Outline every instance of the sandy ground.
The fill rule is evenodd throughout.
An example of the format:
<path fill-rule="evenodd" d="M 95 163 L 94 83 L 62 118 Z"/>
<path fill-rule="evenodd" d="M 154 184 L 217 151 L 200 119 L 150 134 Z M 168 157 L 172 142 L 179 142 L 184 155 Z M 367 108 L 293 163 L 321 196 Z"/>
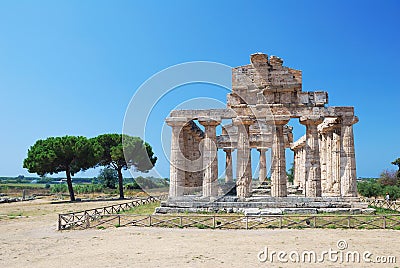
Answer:
<path fill-rule="evenodd" d="M 400 266 L 400 231 L 386 230 L 343 230 L 335 229 L 277 230 L 214 230 L 147 228 L 131 227 L 69 231 L 56 231 L 57 213 L 103 206 L 111 203 L 102 202 L 51 204 L 43 199 L 20 203 L 0 204 L 0 215 L 23 215 L 11 219 L 6 216 L 0 216 L 0 267 L 169 267 L 396 267 Z M 337 240 L 346 240 L 348 248 L 339 252 L 359 251 L 361 255 L 365 251 L 371 251 L 373 261 L 379 256 L 395 256 L 398 264 L 372 264 L 361 261 L 360 263 L 332 262 L 325 254 L 325 263 L 297 263 L 290 261 L 288 255 L 282 259 L 288 259 L 288 263 L 281 263 L 274 254 L 274 261 L 259 262 L 258 254 L 267 247 L 270 256 L 272 251 L 298 252 L 302 254 L 305 250 L 321 253 L 330 249 L 337 251 Z M 336 255 L 332 255 L 333 261 Z M 259 256 L 264 258 L 265 254 Z"/>

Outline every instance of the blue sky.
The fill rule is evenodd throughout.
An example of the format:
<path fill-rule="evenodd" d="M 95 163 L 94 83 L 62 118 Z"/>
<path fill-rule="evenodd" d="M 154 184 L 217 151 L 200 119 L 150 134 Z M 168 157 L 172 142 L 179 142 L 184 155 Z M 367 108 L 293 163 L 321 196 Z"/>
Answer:
<path fill-rule="evenodd" d="M 355 127 L 356 150 L 358 175 L 363 177 L 378 176 L 383 169 L 395 167 L 389 163 L 400 156 L 399 139 L 400 126 L 398 122 L 400 114 L 399 104 L 400 42 L 399 38 L 400 18 L 400 3 L 396 1 L 145 1 L 10 1 L 2 0 L 0 6 L 0 176 L 29 175 L 21 166 L 28 149 L 36 140 L 51 136 L 80 135 L 91 137 L 104 133 L 121 132 L 125 111 L 134 93 L 149 77 L 170 66 L 189 61 L 211 61 L 233 66 L 248 64 L 250 54 L 259 51 L 282 57 L 286 66 L 303 70 L 303 91 L 324 90 L 329 92 L 329 105 L 354 106 L 360 121 Z M 225 102 L 226 90 L 209 86 L 192 85 L 176 89 L 159 104 L 152 118 L 152 128 L 161 129 L 165 117 L 171 108 L 194 97 L 209 97 Z M 160 158 L 157 168 L 161 175 L 168 176 L 168 164 Z M 160 139 L 151 139 L 155 154 L 163 154 Z M 98 171 L 88 171 L 81 176 L 94 176 Z M 295 137 L 304 135 L 304 129 L 296 130 Z"/>

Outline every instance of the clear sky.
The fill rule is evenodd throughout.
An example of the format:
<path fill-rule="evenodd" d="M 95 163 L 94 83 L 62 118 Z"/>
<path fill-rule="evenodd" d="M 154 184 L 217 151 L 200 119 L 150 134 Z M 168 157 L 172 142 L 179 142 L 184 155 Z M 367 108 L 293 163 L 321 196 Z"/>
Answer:
<path fill-rule="evenodd" d="M 170 66 L 189 61 L 211 61 L 233 66 L 249 64 L 249 54 L 261 52 L 282 57 L 286 66 L 303 70 L 303 91 L 325 90 L 329 92 L 329 105 L 353 106 L 361 121 L 354 126 L 358 175 L 363 177 L 378 176 L 383 169 L 395 168 L 389 163 L 400 156 L 399 136 L 400 96 L 399 79 L 400 69 L 400 1 L 99 1 L 13 1 L 1 0 L 0 8 L 0 176 L 30 175 L 21 167 L 28 148 L 37 140 L 51 136 L 80 135 L 91 137 L 104 133 L 121 133 L 125 112 L 134 93 L 149 77 Z M 152 128 L 161 129 L 169 110 L 191 98 L 198 96 L 210 97 L 225 102 L 226 90 L 209 86 L 194 85 L 178 88 L 160 102 L 152 117 Z M 156 167 L 162 176 L 168 176 L 169 165 L 161 157 Z M 161 139 L 150 139 L 156 155 L 163 155 Z M 88 171 L 81 176 L 96 176 L 96 171 Z M 296 130 L 295 138 L 304 134 L 304 129 Z"/>

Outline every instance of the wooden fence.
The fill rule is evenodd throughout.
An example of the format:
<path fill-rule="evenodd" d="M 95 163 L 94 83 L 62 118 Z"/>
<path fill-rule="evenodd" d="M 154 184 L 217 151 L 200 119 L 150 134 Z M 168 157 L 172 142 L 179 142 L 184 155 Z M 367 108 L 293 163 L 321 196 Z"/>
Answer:
<path fill-rule="evenodd" d="M 83 229 L 88 228 L 99 228 L 131 226 L 150 227 L 179 228 L 188 228 L 231 229 L 293 228 L 301 229 L 304 228 L 341 228 L 364 229 L 395 229 L 400 230 L 400 214 L 390 215 L 283 215 L 253 216 L 231 215 L 156 215 L 136 215 L 115 214 L 101 216 L 98 220 L 90 224 L 79 226 Z"/>
<path fill-rule="evenodd" d="M 200 215 L 196 214 L 178 215 L 147 215 L 117 214 L 137 206 L 165 199 L 167 195 L 160 196 L 150 196 L 146 198 L 133 200 L 125 203 L 87 210 L 63 214 L 59 214 L 58 226 L 58 230 L 117 227 L 128 226 L 153 227 L 182 228 L 238 229 L 284 228 L 342 228 L 365 229 L 393 229 L 400 230 L 400 214 L 376 215 L 283 215 L 249 216 L 245 216 L 237 214 L 233 215 Z M 362 201 L 366 202 L 370 205 L 376 207 L 400 211 L 400 202 L 377 199 L 371 199 L 363 198 Z"/>
<path fill-rule="evenodd" d="M 390 210 L 399 211 L 400 213 L 400 202 L 398 201 L 389 201 L 382 199 L 365 198 L 361 198 L 361 201 L 369 203 L 368 204 L 368 205 L 379 208 L 392 209 Z"/>
<path fill-rule="evenodd" d="M 151 196 L 144 198 L 140 198 L 132 200 L 128 202 L 108 206 L 86 210 L 61 214 L 59 214 L 58 221 L 58 230 L 72 229 L 77 228 L 88 228 L 91 222 L 98 220 L 107 215 L 111 215 L 125 211 L 137 206 L 145 204 L 162 200 L 168 197 L 165 195 L 161 195 L 159 196 Z"/>

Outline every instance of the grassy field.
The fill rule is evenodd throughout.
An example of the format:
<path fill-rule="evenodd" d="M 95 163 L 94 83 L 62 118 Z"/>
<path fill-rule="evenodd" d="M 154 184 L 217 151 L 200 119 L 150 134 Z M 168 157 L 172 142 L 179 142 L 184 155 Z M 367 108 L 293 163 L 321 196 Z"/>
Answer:
<path fill-rule="evenodd" d="M 0 186 L 0 190 L 3 189 L 24 189 L 45 189 L 46 184 L 28 183 L 1 183 Z"/>
<path fill-rule="evenodd" d="M 146 204 L 134 207 L 132 209 L 119 213 L 122 214 L 131 214 L 144 215 L 153 214 L 155 210 L 155 208 L 160 206 L 160 201 L 156 202 L 153 202 Z"/>

